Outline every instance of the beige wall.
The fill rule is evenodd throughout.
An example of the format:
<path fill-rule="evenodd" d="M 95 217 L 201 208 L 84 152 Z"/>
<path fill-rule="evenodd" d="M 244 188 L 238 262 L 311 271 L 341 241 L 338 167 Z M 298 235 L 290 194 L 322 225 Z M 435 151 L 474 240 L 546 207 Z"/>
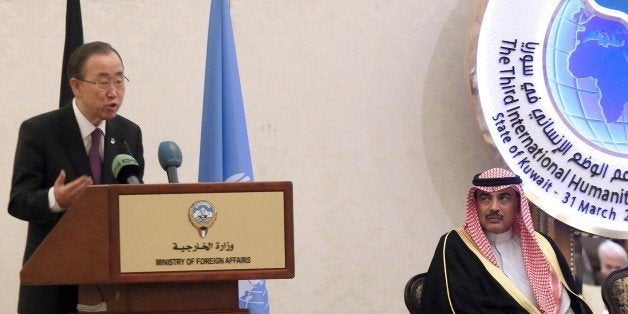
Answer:
<path fill-rule="evenodd" d="M 272 313 L 400 313 L 404 311 L 402 291 L 409 276 L 426 270 L 440 235 L 464 221 L 464 197 L 472 174 L 495 165 L 484 144 L 467 96 L 467 76 L 464 66 L 469 16 L 474 9 L 474 0 L 316 1 L 302 0 L 231 0 L 231 6 L 255 176 L 258 181 L 289 180 L 294 182 L 294 207 L 296 279 L 269 281 Z M 157 160 L 157 145 L 166 139 L 179 143 L 185 158 L 179 173 L 181 182 L 196 182 L 198 167 L 199 135 L 209 4 L 209 0 L 94 0 L 82 1 L 85 41 L 107 40 L 122 53 L 130 83 L 121 114 L 139 123 L 145 133 L 146 183 L 163 183 L 168 181 Z M 13 157 L 20 122 L 33 115 L 56 108 L 63 46 L 65 1 L 0 0 L 0 73 L 1 135 L 0 204 L 8 204 Z M 0 221 L 2 236 L 0 260 L 0 312 L 10 312 L 16 307 L 18 278 L 27 224 L 6 214 Z"/>

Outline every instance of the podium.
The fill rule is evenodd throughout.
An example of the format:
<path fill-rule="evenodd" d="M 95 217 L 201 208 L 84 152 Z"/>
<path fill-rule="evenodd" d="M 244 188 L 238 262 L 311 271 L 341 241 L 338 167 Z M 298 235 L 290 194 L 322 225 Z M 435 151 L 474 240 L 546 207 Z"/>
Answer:
<path fill-rule="evenodd" d="M 249 182 L 241 183 L 114 185 L 89 186 L 69 209 L 23 267 L 20 274 L 22 284 L 45 285 L 79 285 L 79 304 L 94 304 L 93 299 L 106 302 L 108 311 L 119 312 L 236 313 L 247 312 L 238 309 L 238 280 L 281 279 L 294 278 L 294 244 L 291 182 Z"/>

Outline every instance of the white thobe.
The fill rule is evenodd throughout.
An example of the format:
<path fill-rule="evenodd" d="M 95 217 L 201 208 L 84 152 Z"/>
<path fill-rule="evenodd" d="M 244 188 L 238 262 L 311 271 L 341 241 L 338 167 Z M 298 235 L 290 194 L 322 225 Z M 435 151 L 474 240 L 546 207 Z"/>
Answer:
<path fill-rule="evenodd" d="M 486 232 L 487 238 L 492 248 L 499 267 L 524 296 L 539 308 L 526 272 L 523 255 L 520 237 L 510 229 L 503 233 L 497 234 Z M 570 298 L 565 288 L 561 286 L 561 294 L 562 292 L 560 313 L 568 314 L 573 312 L 570 307 Z"/>

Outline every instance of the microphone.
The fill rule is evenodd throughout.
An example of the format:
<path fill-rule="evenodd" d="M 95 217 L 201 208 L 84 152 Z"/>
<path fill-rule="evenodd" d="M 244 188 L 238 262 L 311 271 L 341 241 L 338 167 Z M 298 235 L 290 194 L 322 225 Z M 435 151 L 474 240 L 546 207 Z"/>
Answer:
<path fill-rule="evenodd" d="M 131 156 L 126 154 L 118 154 L 114 159 L 112 163 L 112 169 L 114 176 L 119 183 L 137 184 L 141 183 L 138 177 L 139 173 L 139 165 L 135 159 Z"/>
<path fill-rule="evenodd" d="M 160 143 L 158 150 L 158 157 L 161 167 L 167 172 L 168 182 L 171 183 L 179 183 L 178 178 L 177 169 L 182 163 L 182 153 L 180 149 L 176 143 L 171 141 L 165 141 Z"/>

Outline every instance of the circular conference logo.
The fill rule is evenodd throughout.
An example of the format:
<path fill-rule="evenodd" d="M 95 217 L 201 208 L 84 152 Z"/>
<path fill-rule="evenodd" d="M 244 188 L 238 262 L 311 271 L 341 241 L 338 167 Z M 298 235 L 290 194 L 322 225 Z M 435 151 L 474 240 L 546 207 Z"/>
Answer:
<path fill-rule="evenodd" d="M 477 111 L 482 124 L 506 164 L 524 180 L 524 189 L 529 199 L 550 215 L 578 229 L 603 236 L 628 239 L 628 0 L 526 0 L 492 1 L 482 0 L 481 21 L 477 34 L 477 45 L 472 55 L 472 91 L 478 102 Z"/>

